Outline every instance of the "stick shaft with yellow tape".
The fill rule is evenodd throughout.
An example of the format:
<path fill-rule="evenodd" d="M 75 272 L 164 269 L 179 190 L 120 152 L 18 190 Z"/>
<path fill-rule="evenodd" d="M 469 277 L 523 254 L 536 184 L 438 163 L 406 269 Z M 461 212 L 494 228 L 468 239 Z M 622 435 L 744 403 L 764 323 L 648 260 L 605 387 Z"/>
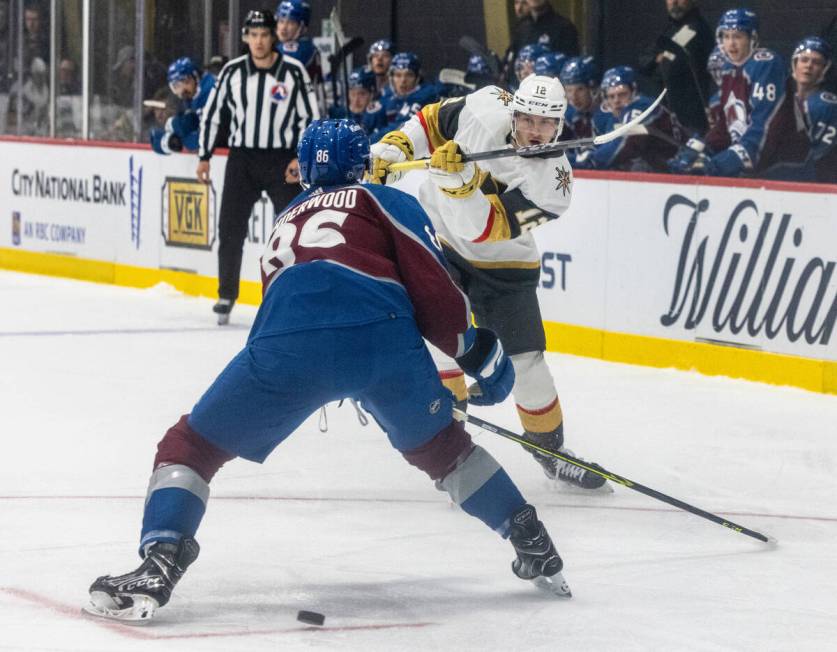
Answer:
<path fill-rule="evenodd" d="M 607 133 L 598 136 L 524 147 L 516 149 L 510 146 L 499 149 L 476 153 L 463 154 L 463 162 L 487 160 L 512 156 L 529 157 L 547 157 L 560 155 L 566 150 L 604 144 L 620 137 L 627 136 L 655 110 L 666 94 L 665 88 L 652 104 L 638 116 Z M 392 173 L 429 168 L 430 159 L 419 159 L 412 161 L 406 161 L 390 164 L 386 169 Z"/>
<path fill-rule="evenodd" d="M 460 410 L 454 408 L 454 419 L 464 421 L 505 438 L 518 443 L 530 449 L 572 464 L 602 477 L 612 482 L 706 519 L 732 530 L 774 546 L 777 542 L 776 539 L 745 527 L 638 483 L 606 470 L 598 465 L 588 463 L 565 453 L 540 446 L 519 435 Z"/>

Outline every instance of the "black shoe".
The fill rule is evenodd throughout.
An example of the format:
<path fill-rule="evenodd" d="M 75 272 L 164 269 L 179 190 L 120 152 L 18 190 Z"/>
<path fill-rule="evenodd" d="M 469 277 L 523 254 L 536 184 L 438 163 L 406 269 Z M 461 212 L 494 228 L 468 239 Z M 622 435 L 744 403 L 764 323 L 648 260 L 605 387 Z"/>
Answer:
<path fill-rule="evenodd" d="M 231 311 L 234 305 L 235 301 L 230 299 L 219 298 L 219 299 L 213 307 L 213 312 L 218 315 L 217 321 L 218 325 L 226 325 L 229 321 Z"/>
<path fill-rule="evenodd" d="M 549 455 L 527 448 L 542 467 L 549 480 L 557 479 L 582 489 L 593 490 L 602 488 L 606 484 L 606 479 L 583 468 Z M 525 433 L 528 440 L 543 448 L 567 454 L 576 458 L 572 451 L 563 447 L 563 424 L 553 431 L 542 433 L 527 431 Z M 596 468 L 601 468 L 590 462 L 588 466 Z"/>
<path fill-rule="evenodd" d="M 563 562 L 542 522 L 538 520 L 535 508 L 527 503 L 516 511 L 510 519 L 509 539 L 518 555 L 512 563 L 512 571 L 521 579 L 534 581 L 537 586 L 554 594 L 567 597 L 571 596 L 569 588 L 561 573 Z"/>
<path fill-rule="evenodd" d="M 147 621 L 151 619 L 156 609 L 168 603 L 173 589 L 188 567 L 197 558 L 199 551 L 199 544 L 193 538 L 182 538 L 178 544 L 157 542 L 150 547 L 142 564 L 134 571 L 121 576 L 101 576 L 90 587 L 90 602 L 84 607 L 85 611 L 94 615 L 120 620 L 137 621 Z"/>

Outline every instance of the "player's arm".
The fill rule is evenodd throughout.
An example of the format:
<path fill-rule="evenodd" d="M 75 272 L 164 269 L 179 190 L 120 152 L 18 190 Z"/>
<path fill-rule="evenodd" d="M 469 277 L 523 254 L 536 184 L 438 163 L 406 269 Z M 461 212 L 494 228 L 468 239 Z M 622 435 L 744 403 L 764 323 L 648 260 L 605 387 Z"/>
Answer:
<path fill-rule="evenodd" d="M 386 133 L 373 147 L 371 153 L 373 158 L 371 176 L 373 182 L 383 183 L 387 177 L 389 164 L 404 161 L 427 157 L 455 135 L 458 127 L 459 115 L 465 105 L 465 97 L 458 97 L 426 105 L 415 115 L 408 120 L 397 130 Z"/>
<path fill-rule="evenodd" d="M 230 67 L 225 67 L 222 71 L 214 86 L 210 92 L 201 115 L 200 126 L 198 154 L 201 161 L 208 161 L 211 157 L 215 148 L 222 120 L 230 115 L 229 111 L 226 105 L 230 92 Z"/>

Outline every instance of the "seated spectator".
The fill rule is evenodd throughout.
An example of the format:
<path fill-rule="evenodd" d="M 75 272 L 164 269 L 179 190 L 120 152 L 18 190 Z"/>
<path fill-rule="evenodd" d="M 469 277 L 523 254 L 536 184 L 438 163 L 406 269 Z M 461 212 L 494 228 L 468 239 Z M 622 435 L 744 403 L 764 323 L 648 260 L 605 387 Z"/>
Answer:
<path fill-rule="evenodd" d="M 22 99 L 21 128 L 20 134 L 34 136 L 46 136 L 49 132 L 49 115 L 50 93 L 47 64 L 40 58 L 36 56 L 31 62 L 28 75 L 21 89 L 18 80 L 13 84 L 10 92 L 7 119 L 10 130 L 17 129 L 17 98 L 19 93 Z"/>
<path fill-rule="evenodd" d="M 365 67 L 358 67 L 350 74 L 348 80 L 349 118 L 353 120 L 363 128 L 366 133 L 370 134 L 386 124 L 386 114 L 381 102 L 375 99 L 377 87 L 375 74 L 369 69 Z"/>
<path fill-rule="evenodd" d="M 654 79 L 660 88 L 665 87 L 668 91 L 665 101 L 682 125 L 694 133 L 703 134 L 708 129 L 707 106 L 710 93 L 710 80 L 704 64 L 707 60 L 714 45 L 712 30 L 701 14 L 696 0 L 665 0 L 669 24 L 653 45 L 645 50 L 639 57 L 639 72 Z"/>
<path fill-rule="evenodd" d="M 121 107 L 133 107 L 135 95 L 135 50 L 133 46 L 125 45 L 118 52 L 116 61 L 112 67 L 111 71 L 114 76 L 111 93 L 111 99 L 112 103 Z M 146 51 L 144 58 L 144 76 L 142 93 L 152 93 L 166 84 L 166 69 Z"/>
<path fill-rule="evenodd" d="M 532 43 L 522 47 L 517 54 L 514 64 L 515 81 L 514 85 L 515 89 L 523 79 L 534 73 L 534 68 L 535 62 L 538 58 L 551 52 L 548 47 L 537 43 Z"/>
<path fill-rule="evenodd" d="M 837 183 L 837 95 L 823 89 L 824 78 L 832 63 L 832 48 L 823 38 L 812 36 L 801 40 L 794 49 L 791 61 L 791 72 L 795 89 L 795 101 L 803 120 L 802 128 L 791 142 L 782 141 L 783 161 L 765 171 L 765 178 L 801 181 L 814 181 Z"/>
<path fill-rule="evenodd" d="M 64 96 L 81 95 L 81 82 L 77 73 L 77 67 L 74 61 L 69 58 L 63 58 L 60 62 L 58 70 L 58 96 Z"/>
<path fill-rule="evenodd" d="M 378 130 L 370 139 L 375 142 L 386 133 L 395 129 L 421 110 L 424 105 L 439 101 L 438 92 L 435 85 L 422 83 L 420 60 L 416 54 L 409 52 L 402 52 L 395 55 L 390 66 L 390 78 L 391 92 L 381 98 L 387 121 L 386 126 Z"/>
<path fill-rule="evenodd" d="M 614 169 L 630 171 L 665 172 L 668 159 L 674 155 L 683 141 L 681 128 L 672 114 L 663 106 L 658 106 L 655 111 L 642 122 L 648 133 L 623 137 L 581 152 L 577 155 L 575 166 L 582 169 Z M 629 122 L 651 106 L 653 99 L 638 93 L 636 70 L 629 66 L 618 66 L 605 72 L 601 86 L 604 102 L 611 115 L 609 123 L 605 124 L 604 132 L 608 132 L 619 125 Z"/>
<path fill-rule="evenodd" d="M 589 56 L 570 58 L 561 70 L 560 79 L 564 86 L 568 102 L 568 106 L 565 119 L 567 125 L 571 130 L 574 138 L 588 138 L 605 132 L 609 127 L 612 115 L 601 106 L 599 88 L 600 81 L 598 68 L 593 57 Z"/>
<path fill-rule="evenodd" d="M 395 45 L 390 39 L 379 39 L 370 46 L 367 56 L 367 64 L 369 68 L 376 76 L 376 96 L 381 97 L 390 91 L 389 78 L 390 65 L 395 54 Z"/>
<path fill-rule="evenodd" d="M 224 66 L 230 59 L 226 56 L 217 54 L 212 56 L 206 66 L 205 71 L 217 78 Z"/>
<path fill-rule="evenodd" d="M 787 90 L 787 75 L 784 63 L 777 54 L 767 48 L 758 48 L 758 19 L 755 13 L 746 9 L 734 9 L 723 13 L 715 34 L 726 61 L 721 69 L 720 111 L 717 121 L 703 139 L 694 138 L 669 162 L 672 172 L 736 177 L 742 174 L 760 173 L 780 160 L 783 138 L 795 132 L 795 121 L 792 99 Z"/>
<path fill-rule="evenodd" d="M 170 90 L 181 102 L 180 110 L 166 121 L 164 127 L 154 127 L 150 133 L 150 139 L 153 150 L 157 153 L 166 155 L 179 151 L 196 151 L 198 148 L 201 113 L 216 80 L 212 74 L 206 72 L 201 76 L 195 64 L 187 57 L 182 57 L 172 62 L 168 69 L 167 76 Z"/>
<path fill-rule="evenodd" d="M 559 78 L 564 65 L 568 59 L 565 54 L 558 52 L 549 52 L 538 57 L 534 63 L 534 73 L 538 75 Z"/>

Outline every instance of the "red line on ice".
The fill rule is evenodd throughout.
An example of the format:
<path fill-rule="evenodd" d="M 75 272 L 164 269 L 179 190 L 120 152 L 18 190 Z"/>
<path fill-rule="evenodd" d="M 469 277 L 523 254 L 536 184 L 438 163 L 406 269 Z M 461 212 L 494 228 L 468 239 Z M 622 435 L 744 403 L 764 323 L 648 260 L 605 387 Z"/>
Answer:
<path fill-rule="evenodd" d="M 90 622 L 127 637 L 144 640 L 168 640 L 265 635 L 288 634 L 317 631 L 328 632 L 367 631 L 395 629 L 411 629 L 428 627 L 437 624 L 430 622 L 396 623 L 386 623 L 329 627 L 304 626 L 278 629 L 229 631 L 183 633 L 184 634 L 155 634 L 144 625 L 130 625 L 83 614 L 80 608 L 65 604 L 34 592 L 12 587 L 0 587 L 0 592 L 58 613 L 65 616 Z"/>

